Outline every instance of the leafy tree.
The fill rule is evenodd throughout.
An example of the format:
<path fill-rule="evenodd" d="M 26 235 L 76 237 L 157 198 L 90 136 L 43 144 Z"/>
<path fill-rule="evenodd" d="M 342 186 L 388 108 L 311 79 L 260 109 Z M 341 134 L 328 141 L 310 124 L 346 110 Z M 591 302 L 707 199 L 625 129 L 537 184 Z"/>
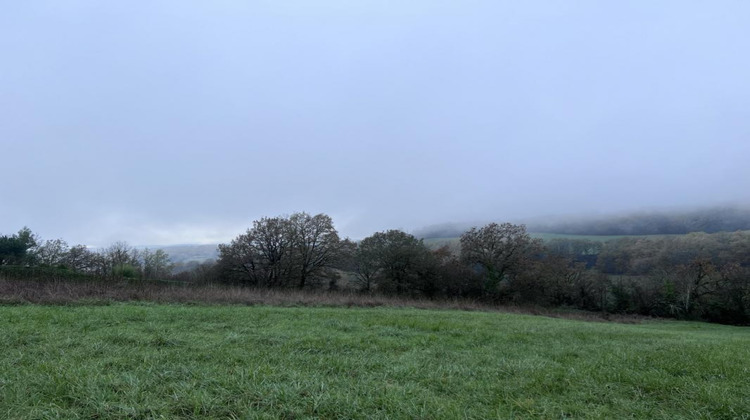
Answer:
<path fill-rule="evenodd" d="M 479 297 L 483 294 L 482 279 L 454 253 L 450 245 L 445 245 L 433 251 L 432 252 L 432 258 L 437 266 L 437 275 L 435 283 L 437 292 L 447 297 Z"/>
<path fill-rule="evenodd" d="M 113 267 L 112 271 L 112 275 L 116 278 L 122 278 L 132 280 L 138 278 L 139 273 L 138 268 L 134 265 L 130 263 L 125 263 L 123 264 L 119 264 Z"/>
<path fill-rule="evenodd" d="M 12 236 L 0 236 L 0 265 L 5 265 L 17 263 L 25 257 L 27 249 L 22 243 Z"/>
<path fill-rule="evenodd" d="M 17 234 L 10 236 L 0 236 L 0 265 L 10 265 L 31 263 L 33 255 L 28 252 L 37 245 L 38 238 L 31 231 L 28 227 L 23 227 Z"/>
<path fill-rule="evenodd" d="M 357 277 L 367 290 L 371 289 L 376 283 L 380 290 L 400 294 L 408 292 L 418 291 L 429 294 L 433 291 L 436 272 L 435 261 L 430 251 L 421 240 L 400 230 L 389 230 L 384 232 L 378 232 L 360 242 L 357 251 Z"/>

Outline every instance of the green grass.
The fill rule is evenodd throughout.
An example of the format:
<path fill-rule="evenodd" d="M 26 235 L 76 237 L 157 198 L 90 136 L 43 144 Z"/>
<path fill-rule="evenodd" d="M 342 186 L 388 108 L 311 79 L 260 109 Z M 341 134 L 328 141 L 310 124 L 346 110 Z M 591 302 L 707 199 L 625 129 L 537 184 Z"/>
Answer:
<path fill-rule="evenodd" d="M 637 324 L 598 323 L 498 313 L 381 308 L 373 309 L 117 304 L 106 306 L 0 306 L 0 418 L 435 418 L 750 418 L 750 329 L 680 321 Z"/>

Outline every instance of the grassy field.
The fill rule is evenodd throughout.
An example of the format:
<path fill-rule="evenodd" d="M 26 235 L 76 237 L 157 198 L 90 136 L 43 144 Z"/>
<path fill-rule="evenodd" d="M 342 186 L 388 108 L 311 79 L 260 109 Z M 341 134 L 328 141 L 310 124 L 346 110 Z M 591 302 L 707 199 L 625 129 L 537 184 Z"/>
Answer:
<path fill-rule="evenodd" d="M 750 418 L 750 329 L 683 322 L 651 322 L 636 324 L 589 322 L 501 313 L 382 308 L 283 308 L 260 306 L 214 306 L 122 303 L 98 306 L 44 306 L 36 305 L 0 306 L 0 418 L 457 418 Z"/>

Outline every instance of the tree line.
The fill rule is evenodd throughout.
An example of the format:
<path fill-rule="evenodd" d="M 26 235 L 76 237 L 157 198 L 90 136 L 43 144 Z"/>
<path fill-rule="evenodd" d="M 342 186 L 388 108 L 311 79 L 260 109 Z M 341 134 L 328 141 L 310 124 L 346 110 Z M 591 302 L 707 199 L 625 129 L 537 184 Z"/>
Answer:
<path fill-rule="evenodd" d="M 62 239 L 43 240 L 25 226 L 17 234 L 0 236 L 0 274 L 25 275 L 35 275 L 37 271 L 28 269 L 43 269 L 42 273 L 54 274 L 58 278 L 87 276 L 106 279 L 152 280 L 170 278 L 173 264 L 164 250 L 137 249 L 124 242 L 117 242 L 101 250 L 92 250 L 84 245 L 71 246 Z"/>
<path fill-rule="evenodd" d="M 11 237 L 0 237 L 0 264 L 7 266 L 20 263 L 53 266 L 102 278 L 165 279 L 187 283 L 219 283 L 266 288 L 325 289 L 354 289 L 362 293 L 377 293 L 422 298 L 465 298 L 500 304 L 528 304 L 566 307 L 587 310 L 704 320 L 736 324 L 750 324 L 750 232 L 697 233 L 675 236 L 625 238 L 603 242 L 577 239 L 555 239 L 545 242 L 531 237 L 524 225 L 492 223 L 465 231 L 460 237 L 460 246 L 432 249 L 421 239 L 399 229 L 377 232 L 358 242 L 340 237 L 330 217 L 324 214 L 295 213 L 289 216 L 268 217 L 254 221 L 251 227 L 228 243 L 219 245 L 219 259 L 170 276 L 168 255 L 161 251 L 135 250 L 120 242 L 96 253 L 80 246 L 70 247 L 58 240 L 38 242 L 27 229 Z M 18 250 L 25 247 L 26 255 Z"/>
<path fill-rule="evenodd" d="M 523 225 L 491 223 L 480 228 L 472 228 L 462 234 L 458 252 L 446 246 L 433 250 L 420 239 L 399 229 L 378 232 L 358 242 L 339 238 L 329 216 L 299 213 L 288 217 L 263 218 L 230 243 L 220 246 L 220 256 L 213 272 L 213 280 L 261 287 L 336 288 L 343 284 L 362 291 L 430 298 L 461 297 L 493 302 L 561 306 L 588 310 L 705 320 L 739 324 L 750 324 L 750 233 L 741 231 L 729 233 L 697 233 L 675 236 L 625 238 L 603 242 L 577 239 L 556 239 L 545 242 L 531 237 Z"/>

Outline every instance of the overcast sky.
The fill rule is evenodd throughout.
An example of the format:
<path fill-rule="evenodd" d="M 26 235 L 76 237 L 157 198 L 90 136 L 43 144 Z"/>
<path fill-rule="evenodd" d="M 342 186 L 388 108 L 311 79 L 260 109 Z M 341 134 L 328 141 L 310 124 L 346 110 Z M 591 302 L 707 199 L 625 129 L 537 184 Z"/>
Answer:
<path fill-rule="evenodd" d="M 134 245 L 223 242 L 246 230 L 254 219 L 299 211 L 330 214 L 342 235 L 358 238 L 389 228 L 414 229 L 435 223 L 483 220 L 518 220 L 532 217 L 749 202 L 750 196 L 750 1 L 438 1 L 305 1 L 49 1 L 4 1 L 0 18 L 0 151 L 3 179 L 0 185 L 0 234 L 11 234 L 26 225 L 46 239 L 61 237 L 72 243 L 103 245 L 122 239 Z"/>

